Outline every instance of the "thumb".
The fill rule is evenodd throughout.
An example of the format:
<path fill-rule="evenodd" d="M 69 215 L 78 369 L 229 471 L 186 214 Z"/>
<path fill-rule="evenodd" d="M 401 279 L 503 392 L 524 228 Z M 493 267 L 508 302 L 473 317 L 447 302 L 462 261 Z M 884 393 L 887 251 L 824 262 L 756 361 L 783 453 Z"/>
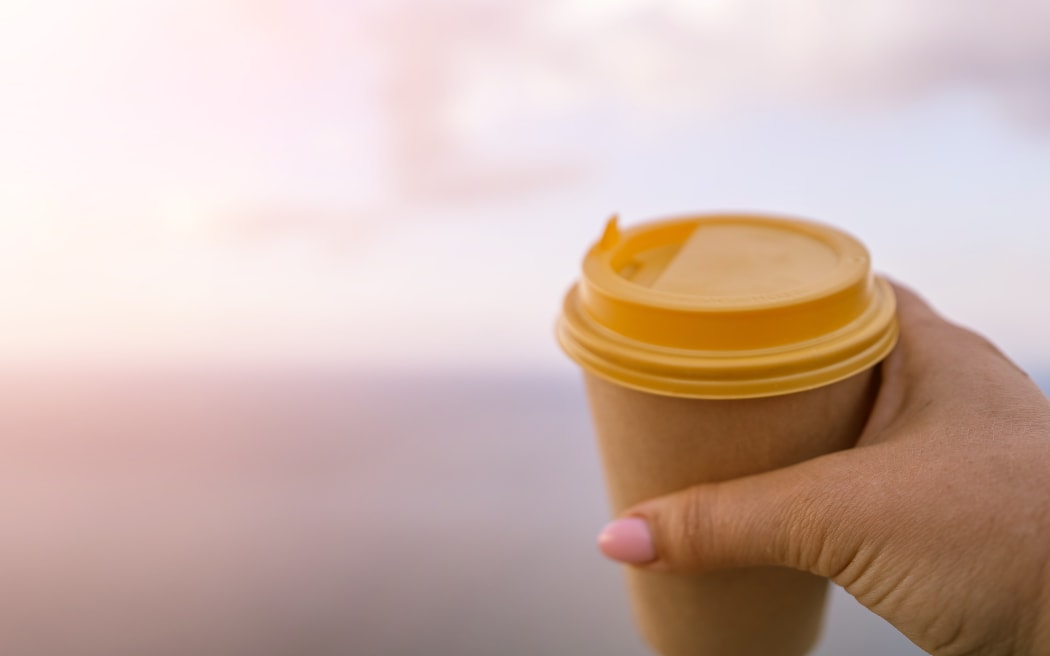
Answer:
<path fill-rule="evenodd" d="M 862 514 L 851 500 L 856 483 L 845 466 L 848 452 L 839 452 L 774 471 L 716 483 L 702 484 L 630 507 L 620 518 L 607 525 L 598 538 L 601 550 L 612 559 L 656 571 L 695 572 L 734 567 L 775 565 L 795 568 L 835 579 L 857 555 L 850 524 L 843 518 L 857 518 Z"/>

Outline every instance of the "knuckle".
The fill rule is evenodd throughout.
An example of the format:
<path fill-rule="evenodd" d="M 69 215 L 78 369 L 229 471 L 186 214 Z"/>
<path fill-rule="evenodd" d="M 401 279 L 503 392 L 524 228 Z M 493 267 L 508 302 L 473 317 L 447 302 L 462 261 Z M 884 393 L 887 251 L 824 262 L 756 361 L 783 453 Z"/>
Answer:
<path fill-rule="evenodd" d="M 815 571 L 826 557 L 826 552 L 829 545 L 824 519 L 826 512 L 826 493 L 812 494 L 797 493 L 785 496 L 777 509 L 776 518 L 778 529 L 773 534 L 772 547 L 779 562 L 802 570 Z"/>
<path fill-rule="evenodd" d="M 806 487 L 786 496 L 778 510 L 780 530 L 775 532 L 774 543 L 779 560 L 789 566 L 831 578 L 835 578 L 855 560 L 855 551 L 849 538 L 851 519 L 861 513 L 854 503 L 853 483 L 846 481 L 839 482 L 830 480 L 816 488 Z"/>
<path fill-rule="evenodd" d="M 657 551 L 664 561 L 676 569 L 691 570 L 707 569 L 713 566 L 710 546 L 717 536 L 712 519 L 712 496 L 704 485 L 678 492 L 672 512 L 665 518 L 665 524 L 660 532 L 664 536 L 665 542 L 657 545 Z"/>

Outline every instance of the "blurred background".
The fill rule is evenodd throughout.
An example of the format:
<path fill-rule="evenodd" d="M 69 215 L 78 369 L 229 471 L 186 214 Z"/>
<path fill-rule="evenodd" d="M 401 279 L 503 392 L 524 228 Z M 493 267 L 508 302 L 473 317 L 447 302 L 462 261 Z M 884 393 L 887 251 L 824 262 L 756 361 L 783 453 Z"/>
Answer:
<path fill-rule="evenodd" d="M 916 287 L 947 315 L 986 334 L 1045 385 L 1050 379 L 1050 307 L 1044 302 L 1050 274 L 1050 5 L 1039 0 L 577 0 L 514 2 L 455 0 L 1 0 L 0 9 L 0 491 L 0 651 L 6 654 L 458 654 L 640 654 L 616 567 L 599 559 L 592 540 L 606 518 L 599 469 L 576 371 L 553 345 L 553 322 L 585 250 L 613 211 L 627 224 L 671 214 L 732 208 L 801 215 L 843 227 L 867 243 L 877 268 Z M 820 654 L 921 654 L 885 623 L 836 590 Z"/>

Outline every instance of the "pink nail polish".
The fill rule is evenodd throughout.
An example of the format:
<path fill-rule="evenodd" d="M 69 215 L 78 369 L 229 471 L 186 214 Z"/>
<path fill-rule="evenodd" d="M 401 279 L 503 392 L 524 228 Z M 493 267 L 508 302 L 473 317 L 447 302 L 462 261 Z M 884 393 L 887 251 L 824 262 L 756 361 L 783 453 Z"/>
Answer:
<path fill-rule="evenodd" d="M 599 548 L 605 556 L 613 560 L 630 564 L 643 564 L 653 561 L 656 557 L 648 524 L 644 519 L 632 517 L 616 520 L 606 525 L 599 535 L 598 540 Z"/>

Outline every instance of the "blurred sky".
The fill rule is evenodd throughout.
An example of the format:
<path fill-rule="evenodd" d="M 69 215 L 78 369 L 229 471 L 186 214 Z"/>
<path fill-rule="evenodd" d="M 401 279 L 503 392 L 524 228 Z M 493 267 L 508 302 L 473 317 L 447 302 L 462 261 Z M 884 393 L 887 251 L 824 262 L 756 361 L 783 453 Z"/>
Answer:
<path fill-rule="evenodd" d="M 552 323 L 584 251 L 614 210 L 627 224 L 668 214 L 717 209 L 751 209 L 806 216 L 846 228 L 868 244 L 878 268 L 916 286 L 950 316 L 984 331 L 1029 368 L 1050 368 L 1050 308 L 1045 301 L 1050 271 L 1050 4 L 1036 0 L 794 0 L 576 0 L 512 2 L 398 0 L 304 1 L 249 0 L 3 0 L 0 14 L 0 362 L 334 362 L 386 368 L 568 369 L 553 343 Z"/>

